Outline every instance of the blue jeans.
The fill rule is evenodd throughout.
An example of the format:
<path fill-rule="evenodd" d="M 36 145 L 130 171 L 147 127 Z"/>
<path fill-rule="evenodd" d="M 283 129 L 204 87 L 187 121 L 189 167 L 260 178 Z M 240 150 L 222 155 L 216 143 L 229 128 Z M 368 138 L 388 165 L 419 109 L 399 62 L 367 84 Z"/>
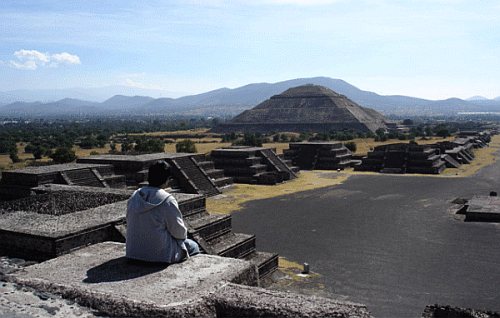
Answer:
<path fill-rule="evenodd" d="M 189 256 L 193 256 L 199 254 L 200 252 L 199 245 L 194 241 L 190 239 L 186 239 L 185 241 L 184 239 L 184 244 L 188 252 Z"/>

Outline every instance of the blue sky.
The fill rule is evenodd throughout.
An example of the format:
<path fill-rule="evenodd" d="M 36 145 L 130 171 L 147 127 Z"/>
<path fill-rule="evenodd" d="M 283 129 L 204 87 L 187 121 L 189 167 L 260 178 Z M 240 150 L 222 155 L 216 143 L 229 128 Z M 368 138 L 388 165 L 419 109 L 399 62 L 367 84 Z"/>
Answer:
<path fill-rule="evenodd" d="M 2 0 L 0 9 L 0 91 L 18 89 L 88 87 L 124 85 L 186 93 L 197 93 L 222 87 L 236 87 L 254 82 L 274 82 L 300 77 L 324 76 L 343 79 L 363 89 L 383 94 L 400 94 L 435 99 L 480 95 L 492 98 L 500 95 L 500 1 L 494 0 L 394 0 L 282 0 L 224 1 L 220 0 L 152 1 L 79 0 L 69 1 L 33 0 Z"/>

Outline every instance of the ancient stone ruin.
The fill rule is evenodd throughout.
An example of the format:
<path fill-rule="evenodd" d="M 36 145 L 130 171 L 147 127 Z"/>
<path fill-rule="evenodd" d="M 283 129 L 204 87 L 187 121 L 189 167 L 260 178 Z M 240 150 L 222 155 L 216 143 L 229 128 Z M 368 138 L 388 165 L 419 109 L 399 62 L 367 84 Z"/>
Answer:
<path fill-rule="evenodd" d="M 188 229 L 188 236 L 198 242 L 204 253 L 179 264 L 169 265 L 135 263 L 125 259 L 126 217 L 126 204 L 134 186 L 145 180 L 144 170 L 151 161 L 158 160 L 164 153 L 141 157 L 95 157 L 89 160 L 94 162 L 28 168 L 5 173 L 2 182 L 3 198 L 0 202 L 0 255 L 43 262 L 20 271 L 1 277 L 22 286 L 33 288 L 38 292 L 58 294 L 110 316 L 132 316 L 139 317 L 153 315 L 179 317 L 227 317 L 231 316 L 302 317 L 372 317 L 364 305 L 324 298 L 304 296 L 254 287 L 278 268 L 278 254 L 256 251 L 256 237 L 252 235 L 232 232 L 230 214 L 209 214 L 206 210 L 206 196 L 202 194 L 174 193 Z M 185 167 L 197 167 L 200 175 L 207 177 L 207 171 L 218 172 L 220 178 L 224 175 L 202 156 L 171 156 L 164 158 L 196 186 L 201 183 L 192 181 L 194 174 Z M 294 173 L 269 149 L 262 148 L 251 153 L 276 170 L 269 174 L 280 180 L 293 177 Z M 130 292 L 139 289 L 140 293 Z"/>
<path fill-rule="evenodd" d="M 486 147 L 491 140 L 491 136 L 490 132 L 467 132 L 466 135 L 459 136 L 452 141 L 445 141 L 424 145 L 419 145 L 415 142 L 410 142 L 409 144 L 399 143 L 377 146 L 364 157 L 360 165 L 355 165 L 354 169 L 357 171 L 370 171 L 390 173 L 408 173 L 439 174 L 446 168 L 457 168 L 461 165 L 470 163 L 475 159 L 474 148 Z"/>
<path fill-rule="evenodd" d="M 81 186 L 88 186 L 102 188 L 121 188 L 125 187 L 125 177 L 122 175 L 115 175 L 113 169 L 113 165 L 103 164 L 79 164 L 72 163 L 68 164 L 64 164 L 36 167 L 32 167 L 2 172 L 2 178 L 0 181 L 0 199 L 12 199 L 24 197 L 30 195 L 33 189 L 45 184 L 61 184 Z"/>
<path fill-rule="evenodd" d="M 419 145 L 415 143 L 397 143 L 395 144 L 383 145 L 375 147 L 373 151 L 369 152 L 367 156 L 363 158 L 360 165 L 355 166 L 355 171 L 372 171 L 386 173 L 410 173 L 437 174 L 441 173 L 446 167 L 446 163 L 442 160 L 439 150 L 432 148 L 427 145 Z"/>
<path fill-rule="evenodd" d="M 284 149 L 284 155 L 285 159 L 290 160 L 293 166 L 297 166 L 301 169 L 310 170 L 318 169 L 327 170 L 333 170 L 342 169 L 353 166 L 357 161 L 352 159 L 352 154 L 342 143 L 336 142 L 302 142 L 300 143 L 289 143 L 289 149 Z"/>
<path fill-rule="evenodd" d="M 454 141 L 444 141 L 442 142 L 438 142 L 430 146 L 434 148 L 439 149 L 442 154 L 447 155 L 460 165 L 463 164 L 469 164 L 474 159 L 474 155 L 471 147 L 467 145 L 465 147 L 462 143 L 458 143 Z"/>
<path fill-rule="evenodd" d="M 132 190 L 60 185 L 45 185 L 33 189 L 34 195 L 14 200 L 0 202 L 0 249 L 3 255 L 11 255 L 27 259 L 44 260 L 59 256 L 79 247 L 106 241 L 125 242 L 126 232 L 126 200 L 131 196 Z M 195 239 L 208 254 L 245 259 L 255 264 L 263 277 L 273 272 L 277 267 L 277 254 L 259 252 L 255 252 L 255 236 L 231 232 L 231 215 L 219 214 L 210 215 L 205 209 L 205 196 L 190 194 L 174 193 L 189 230 L 189 236 Z"/>
<path fill-rule="evenodd" d="M 173 182 L 174 191 L 197 194 L 215 195 L 220 193 L 220 189 L 232 183 L 232 179 L 224 175 L 222 170 L 215 169 L 212 162 L 208 161 L 203 154 L 187 154 L 155 153 L 157 154 L 133 155 L 102 155 L 79 158 L 76 163 L 26 168 L 4 172 L 0 184 L 0 199 L 12 199 L 29 195 L 31 189 L 44 184 L 59 184 L 88 186 L 104 188 L 123 188 L 130 187 L 135 188 L 147 181 L 148 167 L 157 160 L 165 160 L 172 166 Z"/>
<path fill-rule="evenodd" d="M 225 176 L 229 176 L 237 183 L 264 184 L 272 185 L 296 178 L 296 171 L 290 167 L 270 148 L 258 147 L 231 147 L 212 150 L 210 157 L 214 163 L 215 168 L 223 170 Z"/>
<path fill-rule="evenodd" d="M 465 221 L 469 222 L 487 222 L 500 223 L 500 197 L 493 195 L 488 196 L 480 195 L 476 195 L 469 199 L 464 199 L 462 203 L 457 210 L 457 213 L 465 215 Z"/>
<path fill-rule="evenodd" d="M 373 109 L 362 107 L 344 96 L 322 86 L 312 85 L 305 85 L 291 88 L 278 95 L 273 96 L 255 107 L 240 114 L 227 123 L 217 126 L 213 131 L 220 132 L 256 132 L 267 133 L 280 131 L 295 132 L 321 132 L 340 131 L 375 132 L 378 128 L 386 129 L 384 117 Z"/>
<path fill-rule="evenodd" d="M 133 155 L 102 155 L 85 157 L 77 160 L 78 163 L 104 164 L 113 166 L 115 173 L 125 176 L 128 185 L 133 186 L 137 186 L 147 180 L 148 167 L 157 160 L 165 160 L 172 168 L 172 173 L 175 180 L 174 187 L 178 188 L 180 192 L 210 195 L 220 194 L 220 188 L 232 184 L 232 180 L 224 175 L 222 171 L 214 168 L 213 163 L 207 160 L 204 155 L 200 154 L 172 153 L 154 153 L 156 154 Z"/>

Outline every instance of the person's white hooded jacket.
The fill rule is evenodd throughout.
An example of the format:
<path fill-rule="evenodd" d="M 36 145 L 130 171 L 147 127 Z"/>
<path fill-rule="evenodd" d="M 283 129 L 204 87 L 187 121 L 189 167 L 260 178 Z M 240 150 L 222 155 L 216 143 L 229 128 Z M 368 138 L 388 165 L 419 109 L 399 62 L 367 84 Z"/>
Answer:
<path fill-rule="evenodd" d="M 136 190 L 128 201 L 127 212 L 127 227 L 126 250 L 126 257 L 139 260 L 154 262 L 176 263 L 181 261 L 189 255 L 183 242 L 187 237 L 187 229 L 183 222 L 182 215 L 178 207 L 178 203 L 173 196 L 164 190 L 156 187 L 147 186 L 140 189 Z"/>

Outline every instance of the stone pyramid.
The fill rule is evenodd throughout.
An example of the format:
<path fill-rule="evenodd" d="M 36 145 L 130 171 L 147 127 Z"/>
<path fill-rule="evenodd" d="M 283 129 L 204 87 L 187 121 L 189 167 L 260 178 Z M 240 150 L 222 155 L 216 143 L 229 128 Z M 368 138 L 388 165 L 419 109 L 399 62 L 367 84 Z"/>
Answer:
<path fill-rule="evenodd" d="M 219 125 L 216 130 L 220 132 L 260 132 L 295 131 L 300 132 L 304 131 L 319 132 L 348 130 L 362 132 L 375 131 L 380 128 L 386 128 L 384 116 L 372 109 L 360 106 L 343 95 L 337 93 L 326 87 L 315 85 L 304 85 L 289 89 L 278 95 L 273 96 L 255 107 L 240 114 L 228 123 Z"/>

